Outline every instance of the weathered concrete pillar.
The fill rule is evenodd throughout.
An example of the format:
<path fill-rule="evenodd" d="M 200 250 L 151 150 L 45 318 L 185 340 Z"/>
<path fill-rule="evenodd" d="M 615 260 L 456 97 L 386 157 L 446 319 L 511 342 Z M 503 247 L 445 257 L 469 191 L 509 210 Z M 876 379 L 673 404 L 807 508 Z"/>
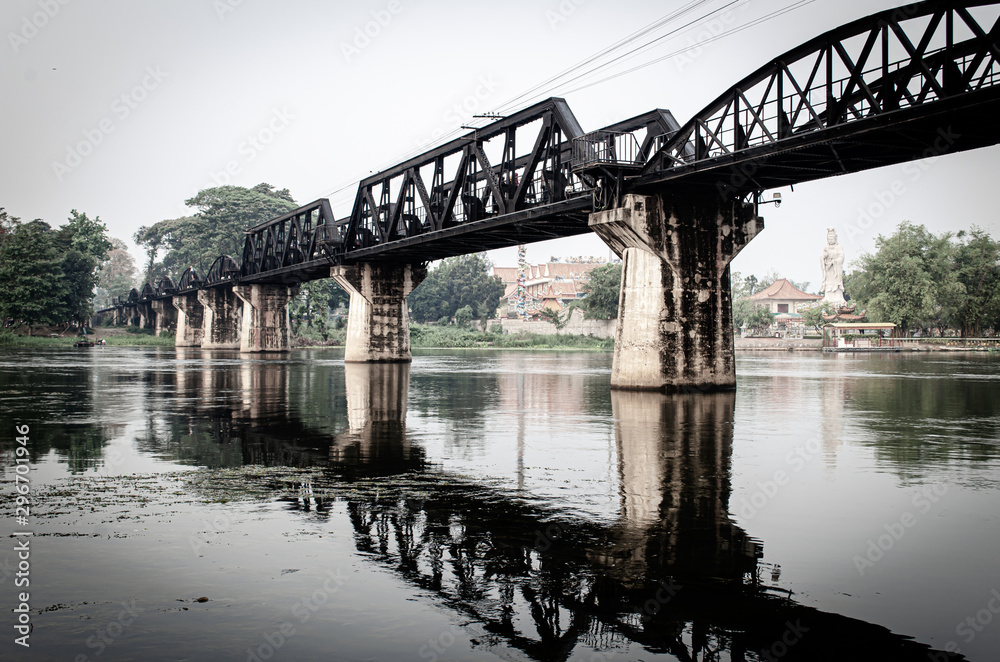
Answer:
<path fill-rule="evenodd" d="M 154 335 L 159 336 L 164 331 L 176 331 L 177 319 L 177 309 L 175 308 L 171 299 L 159 299 L 151 301 L 151 306 L 155 312 L 154 329 Z"/>
<path fill-rule="evenodd" d="M 243 314 L 240 337 L 240 353 L 269 352 L 282 352 L 289 351 L 291 338 L 288 302 L 297 292 L 297 287 L 290 287 L 286 285 L 258 284 L 234 286 L 234 293 L 243 301 Z"/>
<path fill-rule="evenodd" d="M 393 265 L 378 263 L 363 263 L 352 266 L 337 266 L 331 268 L 331 277 L 350 294 L 350 298 L 345 355 L 345 362 L 408 362 L 412 360 L 410 349 L 409 322 L 406 298 L 426 277 L 427 271 L 424 266 L 410 265 Z"/>
<path fill-rule="evenodd" d="M 137 306 L 138 327 L 144 329 L 155 329 L 156 323 L 156 313 L 150 302 L 140 302 Z"/>
<path fill-rule="evenodd" d="M 197 294 L 198 301 L 203 305 L 203 320 L 202 349 L 234 349 L 240 347 L 240 319 L 241 308 L 240 301 L 230 286 L 222 286 L 199 290 Z"/>
<path fill-rule="evenodd" d="M 622 207 L 592 214 L 588 224 L 624 261 L 611 385 L 615 389 L 652 390 L 667 392 L 708 391 L 736 388 L 729 263 L 747 243 L 763 229 L 763 219 L 755 216 L 753 206 L 721 198 L 713 193 L 695 194 L 664 193 L 652 196 L 626 195 Z"/>
<path fill-rule="evenodd" d="M 177 316 L 175 342 L 175 347 L 201 347 L 204 334 L 204 306 L 199 302 L 197 291 L 173 296 L 173 304 L 177 311 Z"/>
<path fill-rule="evenodd" d="M 112 326 L 119 326 L 122 324 L 123 310 L 120 306 L 116 306 L 113 310 L 112 317 Z"/>

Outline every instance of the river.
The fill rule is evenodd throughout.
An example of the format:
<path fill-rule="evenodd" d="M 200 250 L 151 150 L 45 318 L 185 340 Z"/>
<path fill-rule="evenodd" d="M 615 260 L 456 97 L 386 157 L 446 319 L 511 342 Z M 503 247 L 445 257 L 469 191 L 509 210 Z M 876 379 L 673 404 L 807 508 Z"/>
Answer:
<path fill-rule="evenodd" d="M 310 348 L 267 359 L 193 349 L 106 348 L 9 350 L 0 353 L 0 443 L 3 467 L 0 572 L 3 576 L 0 658 L 34 660 L 580 660 L 998 660 L 1000 648 L 1000 354 L 825 355 L 817 352 L 740 353 L 737 393 L 670 396 L 609 391 L 611 354 L 579 352 L 417 351 L 412 365 L 344 365 L 342 351 Z M 23 525 L 15 522 L 15 486 L 29 484 L 30 516 Z M 16 644 L 18 619 L 30 621 L 29 649 Z M 29 483 L 17 483 L 18 458 L 27 459 Z M 19 554 L 31 567 L 18 575 Z"/>

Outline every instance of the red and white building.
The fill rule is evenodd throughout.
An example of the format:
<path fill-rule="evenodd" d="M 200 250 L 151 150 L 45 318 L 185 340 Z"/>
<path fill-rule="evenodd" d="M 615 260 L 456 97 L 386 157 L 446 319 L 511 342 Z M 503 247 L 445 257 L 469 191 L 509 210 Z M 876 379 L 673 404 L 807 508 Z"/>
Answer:
<path fill-rule="evenodd" d="M 584 297 L 583 287 L 589 280 L 590 271 L 608 263 L 600 261 L 586 262 L 555 262 L 526 266 L 524 288 L 527 301 L 526 308 L 529 316 L 537 316 L 541 309 L 546 308 L 556 311 L 562 311 L 573 302 Z M 517 307 L 517 295 L 518 267 L 493 267 L 493 274 L 500 277 L 506 287 L 500 303 L 501 314 L 505 316 L 515 316 Z"/>

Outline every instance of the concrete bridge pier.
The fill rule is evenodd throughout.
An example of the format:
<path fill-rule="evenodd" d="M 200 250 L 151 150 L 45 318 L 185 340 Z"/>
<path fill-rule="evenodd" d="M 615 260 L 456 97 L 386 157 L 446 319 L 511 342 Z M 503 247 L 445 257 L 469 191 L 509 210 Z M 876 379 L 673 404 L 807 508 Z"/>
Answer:
<path fill-rule="evenodd" d="M 173 305 L 177 311 L 175 347 L 201 347 L 204 334 L 204 306 L 198 301 L 197 291 L 173 296 Z"/>
<path fill-rule="evenodd" d="M 160 336 L 163 331 L 176 331 L 178 312 L 170 299 L 159 299 L 151 301 L 151 306 L 155 313 L 154 320 L 154 336 Z"/>
<path fill-rule="evenodd" d="M 137 326 L 142 329 L 155 329 L 156 322 L 155 318 L 156 314 L 151 302 L 141 302 L 137 304 Z"/>
<path fill-rule="evenodd" d="M 202 325 L 203 329 L 201 347 L 205 349 L 234 349 L 240 347 L 240 322 L 241 312 L 240 301 L 235 294 L 232 287 L 224 286 L 197 290 L 197 300 L 203 307 Z"/>
<path fill-rule="evenodd" d="M 729 262 L 763 229 L 763 219 L 754 215 L 754 206 L 722 198 L 713 191 L 697 193 L 662 193 L 654 195 L 626 195 L 621 207 L 591 214 L 588 225 L 624 260 L 611 384 L 612 389 L 649 390 L 670 393 L 730 390 L 736 387 Z"/>
<path fill-rule="evenodd" d="M 243 303 L 243 315 L 240 337 L 240 352 L 244 353 L 289 351 L 291 338 L 288 304 L 290 300 L 297 292 L 298 288 L 285 285 L 262 284 L 236 285 L 233 291 Z"/>
<path fill-rule="evenodd" d="M 394 265 L 383 263 L 363 263 L 352 266 L 336 266 L 331 268 L 331 277 L 350 294 L 350 298 L 345 355 L 345 362 L 365 362 L 370 363 L 409 362 L 413 359 L 410 350 L 409 321 L 406 298 L 426 277 L 427 271 L 423 265 Z"/>

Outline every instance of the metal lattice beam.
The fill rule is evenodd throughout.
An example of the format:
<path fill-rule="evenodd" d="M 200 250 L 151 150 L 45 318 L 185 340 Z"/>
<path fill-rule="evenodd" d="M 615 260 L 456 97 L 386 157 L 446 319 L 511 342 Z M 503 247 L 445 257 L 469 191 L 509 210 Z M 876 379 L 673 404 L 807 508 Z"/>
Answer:
<path fill-rule="evenodd" d="M 634 190 L 683 178 L 687 182 L 711 184 L 714 180 L 697 174 L 756 159 L 776 173 L 759 173 L 740 186 L 714 178 L 721 192 L 739 193 L 741 188 L 772 186 L 865 169 L 864 151 L 875 148 L 872 139 L 891 149 L 886 158 L 868 159 L 869 168 L 921 157 L 922 150 L 914 149 L 914 136 L 905 136 L 906 125 L 914 122 L 914 135 L 927 128 L 927 119 L 959 111 L 959 120 L 973 122 L 996 103 L 1000 71 L 1000 23 L 995 2 L 931 0 L 877 13 L 838 28 L 809 41 L 779 57 L 732 86 L 671 136 L 646 162 L 633 186 Z M 803 165 L 803 173 L 777 174 L 786 155 Z M 996 143 L 993 135 L 955 150 Z M 837 168 L 818 167 L 832 156 Z"/>

